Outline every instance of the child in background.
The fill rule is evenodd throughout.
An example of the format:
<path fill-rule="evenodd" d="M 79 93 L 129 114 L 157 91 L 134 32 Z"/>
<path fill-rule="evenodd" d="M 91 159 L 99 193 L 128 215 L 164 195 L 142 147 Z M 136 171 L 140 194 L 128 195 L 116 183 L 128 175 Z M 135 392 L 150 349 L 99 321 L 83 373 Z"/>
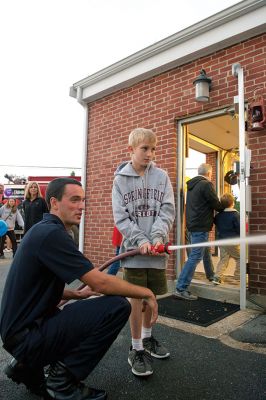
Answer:
<path fill-rule="evenodd" d="M 5 258 L 4 255 L 4 248 L 5 244 L 6 236 L 8 236 L 12 244 L 13 257 L 14 257 L 17 249 L 17 244 L 15 230 L 15 223 L 17 222 L 19 226 L 23 229 L 24 229 L 24 221 L 18 209 L 17 210 L 16 200 L 12 198 L 9 198 L 6 204 L 0 208 L 0 219 L 4 220 L 8 226 L 8 230 L 5 235 L 0 238 L 1 243 L 0 246 L 0 257 L 1 259 Z"/>
<path fill-rule="evenodd" d="M 116 257 L 119 253 L 122 240 L 122 236 L 118 229 L 117 229 L 115 225 L 113 229 L 112 242 L 113 246 L 117 249 L 115 251 L 115 255 Z M 121 265 L 120 260 L 119 261 L 115 261 L 110 267 L 108 270 L 108 274 L 115 275 L 117 274 Z M 119 172 L 126 164 L 127 166 L 127 162 L 121 162 L 123 163 L 119 164 L 114 174 L 115 176 L 117 172 Z"/>
<path fill-rule="evenodd" d="M 172 227 L 175 216 L 175 204 L 173 190 L 170 180 L 166 172 L 156 167 L 152 161 L 155 155 L 157 139 L 153 131 L 142 128 L 136 128 L 129 134 L 129 150 L 131 154 L 131 160 L 121 170 L 116 172 L 113 185 L 112 204 L 115 224 L 123 236 L 121 251 L 125 252 L 139 247 L 141 254 L 121 260 L 121 264 L 124 269 L 124 279 L 131 283 L 136 283 L 141 286 L 149 288 L 156 295 L 161 295 L 167 292 L 166 268 L 168 256 L 164 254 L 155 256 L 151 246 L 154 245 L 156 249 L 160 244 L 168 242 L 168 233 Z M 165 347 L 156 340 L 152 334 L 151 317 L 151 308 L 140 300 L 131 298 L 132 313 L 131 311 L 130 322 L 132 341 L 128 356 L 128 361 L 132 369 L 132 373 L 138 376 L 147 376 L 153 373 L 150 356 L 161 359 L 169 357 L 170 353 Z"/>
<path fill-rule="evenodd" d="M 112 242 L 113 246 L 116 248 L 115 255 L 117 256 L 119 253 L 122 240 L 122 236 L 118 229 L 117 229 L 115 225 L 113 229 Z M 113 262 L 108 270 L 108 274 L 115 275 L 116 275 L 119 270 L 120 266 L 120 260 Z"/>
<path fill-rule="evenodd" d="M 218 213 L 215 217 L 214 222 L 217 228 L 218 234 L 218 239 L 226 239 L 239 236 L 240 234 L 240 217 L 238 211 L 234 207 L 234 198 L 231 194 L 227 193 L 222 196 L 220 200 L 223 207 L 225 207 L 224 211 Z M 220 250 L 220 260 L 217 265 L 213 283 L 217 285 L 223 282 L 224 278 L 224 274 L 228 266 L 230 257 L 235 258 L 236 265 L 234 274 L 234 278 L 238 280 L 240 279 L 240 245 L 233 245 L 231 246 L 219 246 Z"/>

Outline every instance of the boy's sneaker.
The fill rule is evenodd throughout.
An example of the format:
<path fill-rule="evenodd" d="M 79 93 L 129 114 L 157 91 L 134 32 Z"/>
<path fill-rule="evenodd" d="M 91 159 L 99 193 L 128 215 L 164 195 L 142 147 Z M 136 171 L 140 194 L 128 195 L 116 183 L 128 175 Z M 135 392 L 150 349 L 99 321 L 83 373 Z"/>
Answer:
<path fill-rule="evenodd" d="M 188 300 L 198 300 L 198 297 L 192 294 L 188 291 L 186 290 L 182 291 L 176 290 L 176 292 L 174 294 L 175 297 L 179 299 Z"/>
<path fill-rule="evenodd" d="M 132 373 L 138 376 L 148 376 L 152 374 L 153 374 L 152 364 L 152 360 L 150 354 L 143 350 L 138 351 L 134 349 L 130 348 L 128 359 L 128 362 L 132 368 Z"/>
<path fill-rule="evenodd" d="M 152 336 L 151 337 L 143 339 L 143 345 L 145 350 L 152 356 L 156 358 L 161 359 L 166 358 L 170 356 L 170 352 L 162 345 Z"/>
<path fill-rule="evenodd" d="M 215 285 L 220 285 L 221 283 L 221 279 L 220 278 L 215 276 L 213 279 L 212 283 Z"/>

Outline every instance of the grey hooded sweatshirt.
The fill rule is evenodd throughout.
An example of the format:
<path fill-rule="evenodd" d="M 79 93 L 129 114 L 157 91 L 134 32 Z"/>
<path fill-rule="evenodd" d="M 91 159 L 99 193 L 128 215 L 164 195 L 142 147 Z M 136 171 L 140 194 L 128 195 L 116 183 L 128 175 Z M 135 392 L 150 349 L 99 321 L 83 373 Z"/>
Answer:
<path fill-rule="evenodd" d="M 116 226 L 123 236 L 120 252 L 122 253 L 139 247 L 147 242 L 154 244 L 158 242 L 165 243 L 168 241 L 168 236 L 173 224 L 175 216 L 175 204 L 173 190 L 169 177 L 165 171 L 157 167 L 151 162 L 147 167 L 144 176 L 140 176 L 134 169 L 129 161 L 126 165 L 116 171 L 113 185 L 112 198 L 114 221 Z M 153 256 L 149 256 L 139 255 L 121 260 L 121 266 L 128 268 L 153 268 L 162 269 L 166 268 L 167 255 Z"/>

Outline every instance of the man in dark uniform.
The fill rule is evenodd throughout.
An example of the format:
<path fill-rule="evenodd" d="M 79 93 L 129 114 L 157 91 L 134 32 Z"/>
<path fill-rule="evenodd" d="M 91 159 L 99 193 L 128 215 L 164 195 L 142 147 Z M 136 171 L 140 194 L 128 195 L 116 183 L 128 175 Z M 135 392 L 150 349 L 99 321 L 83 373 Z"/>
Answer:
<path fill-rule="evenodd" d="M 12 264 L 7 278 L 2 300 L 0 318 L 0 331 L 4 348 L 14 357 L 5 370 L 8 377 L 18 383 L 22 382 L 33 392 L 47 399 L 72 400 L 100 400 L 108 398 L 105 391 L 87 387 L 81 381 L 85 379 L 99 362 L 111 345 L 128 319 L 131 309 L 125 297 L 141 298 L 150 305 L 153 311 L 152 322 L 156 320 L 158 315 L 156 299 L 149 289 L 134 285 L 110 275 L 99 272 L 83 254 L 79 252 L 68 231 L 73 224 L 79 224 L 84 208 L 84 192 L 79 181 L 68 178 L 58 178 L 49 183 L 46 194 L 46 200 L 51 214 L 45 214 L 43 220 L 31 228 L 23 238 Z M 61 299 L 84 299 L 96 292 L 106 295 L 87 300 L 73 302 L 60 310 L 57 306 Z M 78 278 L 88 286 L 82 290 L 64 290 L 65 283 L 70 283 Z M 50 365 L 48 379 L 44 378 L 43 366 Z"/>

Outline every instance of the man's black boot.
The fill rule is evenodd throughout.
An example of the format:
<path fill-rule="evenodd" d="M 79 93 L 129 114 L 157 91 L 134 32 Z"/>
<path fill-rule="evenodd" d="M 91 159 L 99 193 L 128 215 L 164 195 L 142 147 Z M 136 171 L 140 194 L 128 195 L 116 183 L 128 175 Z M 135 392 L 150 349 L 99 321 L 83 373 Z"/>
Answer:
<path fill-rule="evenodd" d="M 59 400 L 103 400 L 107 399 L 107 394 L 104 390 L 99 390 L 87 387 L 86 385 L 81 382 L 77 382 L 75 378 L 67 368 L 62 362 L 58 361 L 50 368 L 48 377 L 46 381 L 46 387 L 47 395 L 43 398 L 46 400 L 56 399 Z"/>
<path fill-rule="evenodd" d="M 11 379 L 18 384 L 22 383 L 26 386 L 28 390 L 37 395 L 43 396 L 45 392 L 45 379 L 43 369 L 33 369 L 28 367 L 22 363 L 18 362 L 14 357 L 4 369 L 4 373 Z"/>

